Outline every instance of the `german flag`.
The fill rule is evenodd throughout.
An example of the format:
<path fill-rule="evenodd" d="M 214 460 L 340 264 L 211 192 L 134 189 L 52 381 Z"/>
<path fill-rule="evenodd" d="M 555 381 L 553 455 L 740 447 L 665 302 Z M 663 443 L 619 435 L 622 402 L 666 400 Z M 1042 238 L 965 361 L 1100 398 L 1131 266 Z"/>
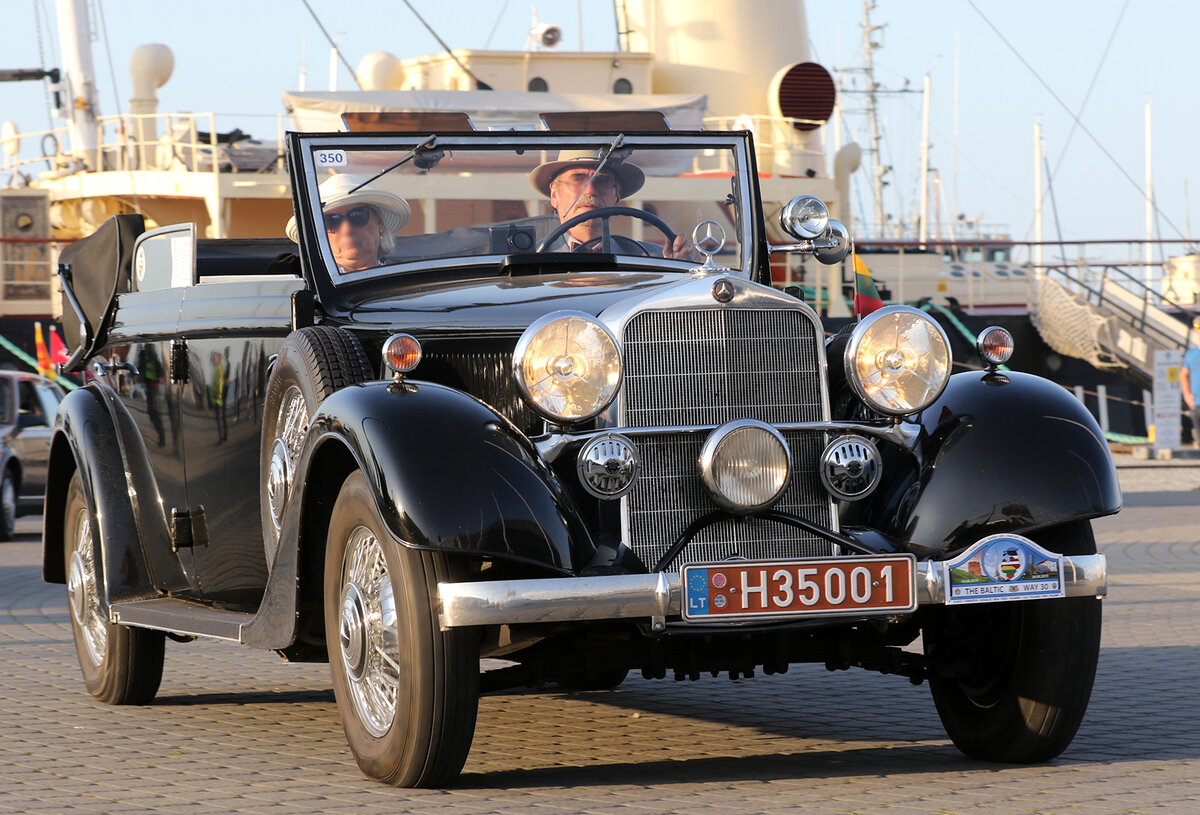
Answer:
<path fill-rule="evenodd" d="M 870 272 L 856 253 L 851 256 L 855 277 L 854 314 L 859 319 L 870 314 L 884 305 L 873 281 Z"/>

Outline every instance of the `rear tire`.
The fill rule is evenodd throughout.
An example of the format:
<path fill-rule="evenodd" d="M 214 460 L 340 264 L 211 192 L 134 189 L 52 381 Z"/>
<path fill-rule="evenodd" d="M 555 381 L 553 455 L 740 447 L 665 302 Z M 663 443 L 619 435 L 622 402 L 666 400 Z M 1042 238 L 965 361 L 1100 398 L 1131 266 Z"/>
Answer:
<path fill-rule="evenodd" d="M 479 644 L 476 630 L 459 628 L 439 630 L 437 582 L 452 579 L 446 555 L 407 548 L 394 539 L 383 522 L 365 477 L 358 470 L 346 480 L 333 507 L 326 549 L 324 596 L 326 632 L 335 696 L 349 746 L 364 774 L 373 779 L 400 787 L 438 787 L 456 779 L 467 757 L 474 734 L 479 694 Z"/>
<path fill-rule="evenodd" d="M 10 541 L 15 533 L 15 522 L 18 512 L 18 490 L 16 480 L 12 470 L 6 467 L 0 480 L 0 541 Z"/>
<path fill-rule="evenodd" d="M 64 552 L 68 573 L 68 594 L 71 622 L 77 654 L 87 689 L 92 696 L 104 703 L 114 705 L 143 705 L 152 701 L 160 685 L 163 670 L 165 637 L 162 632 L 127 627 L 111 623 L 101 602 L 100 586 L 103 580 L 103 569 L 93 532 L 92 514 L 87 505 L 80 474 L 76 470 L 68 489 L 64 519 Z"/>
<path fill-rule="evenodd" d="M 948 735 L 964 754 L 978 760 L 1012 763 L 1035 763 L 1055 758 L 1070 744 L 1083 718 L 1090 697 L 1098 660 L 1101 629 L 1101 601 L 1091 597 L 1068 598 L 935 607 L 923 630 L 925 649 L 933 674 L 929 682 L 935 705 Z M 1062 554 L 1093 554 L 1097 550 L 1089 522 L 1081 521 L 1037 532 L 1029 537 L 1050 551 Z"/>
<path fill-rule="evenodd" d="M 279 526 L 294 480 L 295 466 L 301 452 L 312 416 L 321 402 L 338 390 L 367 380 L 371 374 L 369 362 L 357 338 L 346 330 L 325 326 L 310 326 L 295 331 L 286 338 L 274 363 L 266 390 L 264 421 L 260 448 L 261 500 L 264 552 L 268 569 L 272 566 L 278 542 Z"/>

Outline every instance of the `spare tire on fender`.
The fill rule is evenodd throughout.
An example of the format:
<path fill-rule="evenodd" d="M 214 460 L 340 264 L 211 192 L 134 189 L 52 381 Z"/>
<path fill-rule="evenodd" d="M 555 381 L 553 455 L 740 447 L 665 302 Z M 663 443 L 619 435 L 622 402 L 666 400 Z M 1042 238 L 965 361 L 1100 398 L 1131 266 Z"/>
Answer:
<path fill-rule="evenodd" d="M 357 337 L 345 329 L 327 326 L 310 326 L 293 331 L 285 340 L 274 362 L 266 389 L 264 417 L 260 448 L 260 498 L 265 553 L 268 569 L 273 565 L 284 509 L 293 484 L 294 468 L 308 430 L 309 423 L 318 405 L 339 389 L 365 381 L 371 377 L 370 363 Z"/>

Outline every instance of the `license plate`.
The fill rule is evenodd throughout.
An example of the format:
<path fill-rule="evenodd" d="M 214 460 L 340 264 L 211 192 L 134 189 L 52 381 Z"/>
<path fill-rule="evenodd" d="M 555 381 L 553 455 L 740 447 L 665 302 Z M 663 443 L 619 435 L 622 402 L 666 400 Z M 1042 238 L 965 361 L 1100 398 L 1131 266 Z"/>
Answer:
<path fill-rule="evenodd" d="M 686 565 L 682 570 L 683 618 L 691 622 L 757 619 L 784 619 L 793 617 L 847 614 L 912 612 L 916 609 L 915 555 L 863 556 L 775 561 L 745 561 Z"/>

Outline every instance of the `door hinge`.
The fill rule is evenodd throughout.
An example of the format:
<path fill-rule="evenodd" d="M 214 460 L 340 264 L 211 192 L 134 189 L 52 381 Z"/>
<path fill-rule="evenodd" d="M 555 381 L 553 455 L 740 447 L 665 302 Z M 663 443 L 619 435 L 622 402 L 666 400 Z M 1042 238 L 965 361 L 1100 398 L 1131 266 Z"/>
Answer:
<path fill-rule="evenodd" d="M 186 340 L 177 338 L 172 340 L 170 354 L 170 382 L 175 383 L 182 383 L 188 380 L 188 357 Z"/>
<path fill-rule="evenodd" d="M 200 505 L 193 509 L 172 508 L 171 513 L 172 528 L 171 533 L 173 551 L 177 552 L 182 548 L 193 548 L 197 546 L 208 546 L 209 542 L 204 506 Z"/>

